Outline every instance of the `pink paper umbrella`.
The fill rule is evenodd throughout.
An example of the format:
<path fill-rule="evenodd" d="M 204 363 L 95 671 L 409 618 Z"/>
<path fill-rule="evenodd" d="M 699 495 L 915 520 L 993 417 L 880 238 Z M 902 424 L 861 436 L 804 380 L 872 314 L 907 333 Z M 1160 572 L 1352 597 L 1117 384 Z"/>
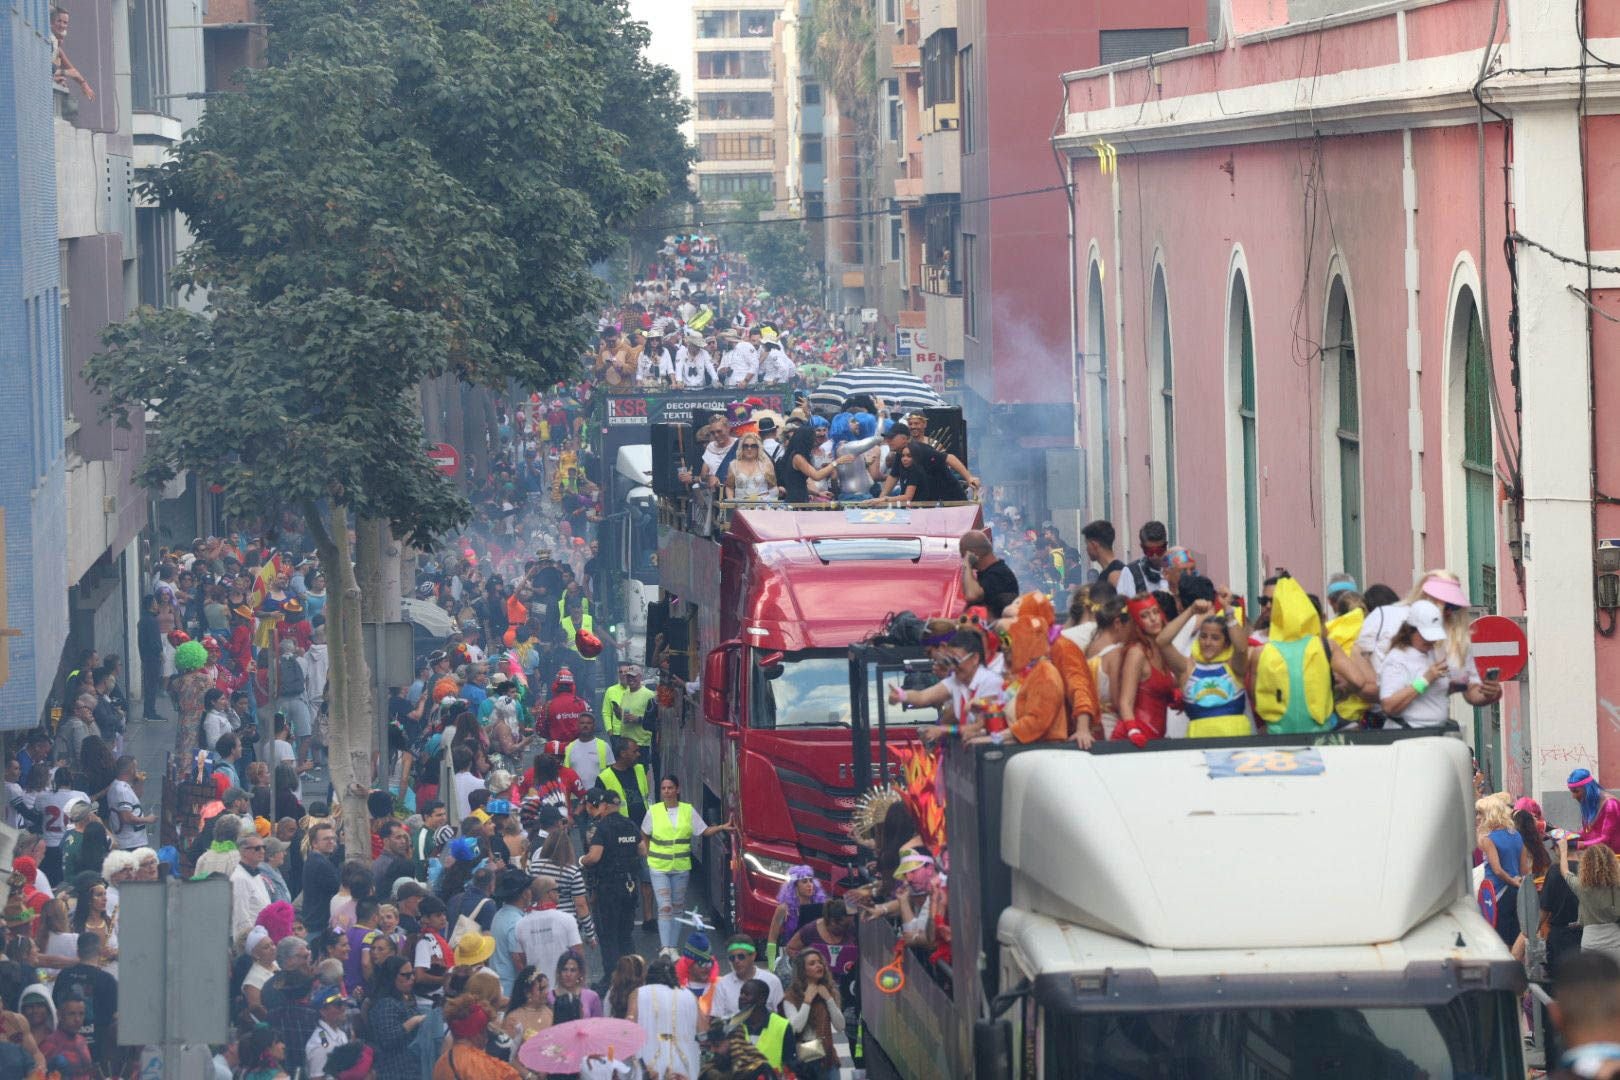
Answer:
<path fill-rule="evenodd" d="M 609 1018 L 588 1018 L 556 1025 L 526 1040 L 519 1049 L 518 1058 L 523 1065 L 539 1073 L 570 1073 L 579 1071 L 588 1057 L 603 1057 L 612 1060 L 624 1060 L 639 1054 L 648 1035 L 636 1022 Z"/>

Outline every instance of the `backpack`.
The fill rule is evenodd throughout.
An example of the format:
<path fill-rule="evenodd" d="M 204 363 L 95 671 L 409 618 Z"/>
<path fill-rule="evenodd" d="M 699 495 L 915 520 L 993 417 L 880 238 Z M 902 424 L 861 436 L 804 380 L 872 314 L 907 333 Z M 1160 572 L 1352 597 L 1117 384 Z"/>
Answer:
<path fill-rule="evenodd" d="M 278 669 L 278 696 L 285 698 L 303 696 L 305 688 L 305 679 L 303 669 L 295 657 L 280 657 Z"/>
<path fill-rule="evenodd" d="M 1266 723 L 1271 734 L 1292 734 L 1309 733 L 1323 729 L 1333 717 L 1333 683 L 1329 655 L 1322 639 L 1320 620 L 1313 604 L 1296 581 L 1286 578 L 1276 583 L 1272 607 L 1271 636 L 1258 655 L 1252 704 L 1257 717 Z"/>

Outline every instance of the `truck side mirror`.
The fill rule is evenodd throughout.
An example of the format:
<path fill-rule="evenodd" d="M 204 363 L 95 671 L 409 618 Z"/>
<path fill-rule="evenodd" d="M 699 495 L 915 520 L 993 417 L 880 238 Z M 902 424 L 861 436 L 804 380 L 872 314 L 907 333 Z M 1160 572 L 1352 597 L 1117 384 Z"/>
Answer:
<path fill-rule="evenodd" d="M 711 651 L 705 659 L 703 681 L 703 710 L 705 719 L 712 724 L 723 725 L 728 723 L 728 712 L 726 700 L 728 668 L 728 658 L 737 645 L 727 645 Z"/>

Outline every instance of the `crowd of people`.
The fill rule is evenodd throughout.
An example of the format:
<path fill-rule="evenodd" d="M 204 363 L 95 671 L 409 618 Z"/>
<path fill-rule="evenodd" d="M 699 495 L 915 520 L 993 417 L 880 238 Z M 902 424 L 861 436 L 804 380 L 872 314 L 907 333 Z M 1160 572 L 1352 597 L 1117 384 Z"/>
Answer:
<path fill-rule="evenodd" d="M 589 363 L 594 379 L 609 388 L 635 387 L 695 390 L 710 387 L 740 388 L 761 385 L 808 387 L 850 367 L 885 363 L 889 358 L 887 344 L 852 334 L 839 318 L 813 304 L 793 297 L 774 296 L 751 282 L 746 254 L 722 249 L 716 238 L 703 234 L 670 235 L 622 305 L 604 313 L 598 321 L 599 343 Z"/>

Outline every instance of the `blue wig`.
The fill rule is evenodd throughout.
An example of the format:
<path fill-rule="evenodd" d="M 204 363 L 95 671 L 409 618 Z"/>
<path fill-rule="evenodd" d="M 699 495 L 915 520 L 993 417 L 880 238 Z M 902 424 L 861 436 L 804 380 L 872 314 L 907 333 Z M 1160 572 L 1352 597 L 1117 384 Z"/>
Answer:
<path fill-rule="evenodd" d="M 1585 769 L 1575 769 L 1568 778 L 1567 785 L 1580 802 L 1582 827 L 1590 825 L 1597 816 L 1607 795 L 1589 771 Z"/>
<path fill-rule="evenodd" d="M 870 413 L 841 413 L 833 418 L 829 432 L 830 437 L 835 445 L 854 440 L 867 438 L 876 432 L 876 419 Z"/>

